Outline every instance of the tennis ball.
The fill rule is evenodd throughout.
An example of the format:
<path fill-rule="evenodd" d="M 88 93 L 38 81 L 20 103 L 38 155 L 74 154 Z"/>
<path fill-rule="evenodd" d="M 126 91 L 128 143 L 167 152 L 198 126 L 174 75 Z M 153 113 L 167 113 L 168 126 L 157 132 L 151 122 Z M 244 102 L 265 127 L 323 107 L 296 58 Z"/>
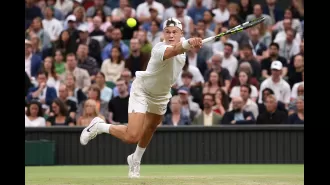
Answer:
<path fill-rule="evenodd" d="M 129 27 L 131 27 L 131 28 L 136 26 L 137 22 L 134 18 L 129 18 L 129 20 L 128 18 L 126 22 Z"/>

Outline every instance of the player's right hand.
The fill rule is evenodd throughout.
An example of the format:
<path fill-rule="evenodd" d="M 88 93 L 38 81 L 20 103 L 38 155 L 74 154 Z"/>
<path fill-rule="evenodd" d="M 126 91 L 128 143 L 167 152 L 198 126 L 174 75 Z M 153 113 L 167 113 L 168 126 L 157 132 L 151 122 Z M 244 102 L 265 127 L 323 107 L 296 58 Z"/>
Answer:
<path fill-rule="evenodd" d="M 200 38 L 190 38 L 188 41 L 188 42 L 191 46 L 193 48 L 201 48 L 202 46 L 202 39 Z"/>

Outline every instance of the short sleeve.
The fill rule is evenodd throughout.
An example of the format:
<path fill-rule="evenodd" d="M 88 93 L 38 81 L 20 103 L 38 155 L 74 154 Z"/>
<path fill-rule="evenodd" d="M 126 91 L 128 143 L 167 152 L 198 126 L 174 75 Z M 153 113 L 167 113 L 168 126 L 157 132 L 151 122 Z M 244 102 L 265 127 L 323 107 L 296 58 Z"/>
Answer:
<path fill-rule="evenodd" d="M 165 43 L 161 42 L 157 44 L 153 47 L 151 54 L 152 52 L 151 56 L 153 59 L 163 61 L 163 57 L 166 50 L 166 48 L 171 47 L 173 46 L 167 45 Z"/>

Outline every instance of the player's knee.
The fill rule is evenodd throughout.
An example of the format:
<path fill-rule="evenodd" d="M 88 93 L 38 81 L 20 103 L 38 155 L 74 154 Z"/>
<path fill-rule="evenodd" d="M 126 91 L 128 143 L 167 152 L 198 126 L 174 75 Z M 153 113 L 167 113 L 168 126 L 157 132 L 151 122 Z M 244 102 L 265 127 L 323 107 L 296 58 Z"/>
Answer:
<path fill-rule="evenodd" d="M 135 144 L 139 142 L 140 138 L 139 134 L 132 133 L 128 133 L 126 137 L 125 138 L 125 142 L 129 144 Z"/>

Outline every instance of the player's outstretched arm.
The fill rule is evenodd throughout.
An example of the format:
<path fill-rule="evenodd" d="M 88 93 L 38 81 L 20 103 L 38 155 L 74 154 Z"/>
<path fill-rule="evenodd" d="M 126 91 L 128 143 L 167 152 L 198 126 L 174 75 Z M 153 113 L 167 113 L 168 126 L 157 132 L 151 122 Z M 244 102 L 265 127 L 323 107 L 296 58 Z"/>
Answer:
<path fill-rule="evenodd" d="M 164 54 L 163 59 L 164 60 L 168 59 L 175 56 L 183 53 L 188 50 L 192 48 L 201 48 L 202 46 L 202 39 L 200 38 L 190 38 L 190 39 L 183 41 L 180 42 L 174 45 L 171 45 L 174 47 L 167 47 Z"/>

